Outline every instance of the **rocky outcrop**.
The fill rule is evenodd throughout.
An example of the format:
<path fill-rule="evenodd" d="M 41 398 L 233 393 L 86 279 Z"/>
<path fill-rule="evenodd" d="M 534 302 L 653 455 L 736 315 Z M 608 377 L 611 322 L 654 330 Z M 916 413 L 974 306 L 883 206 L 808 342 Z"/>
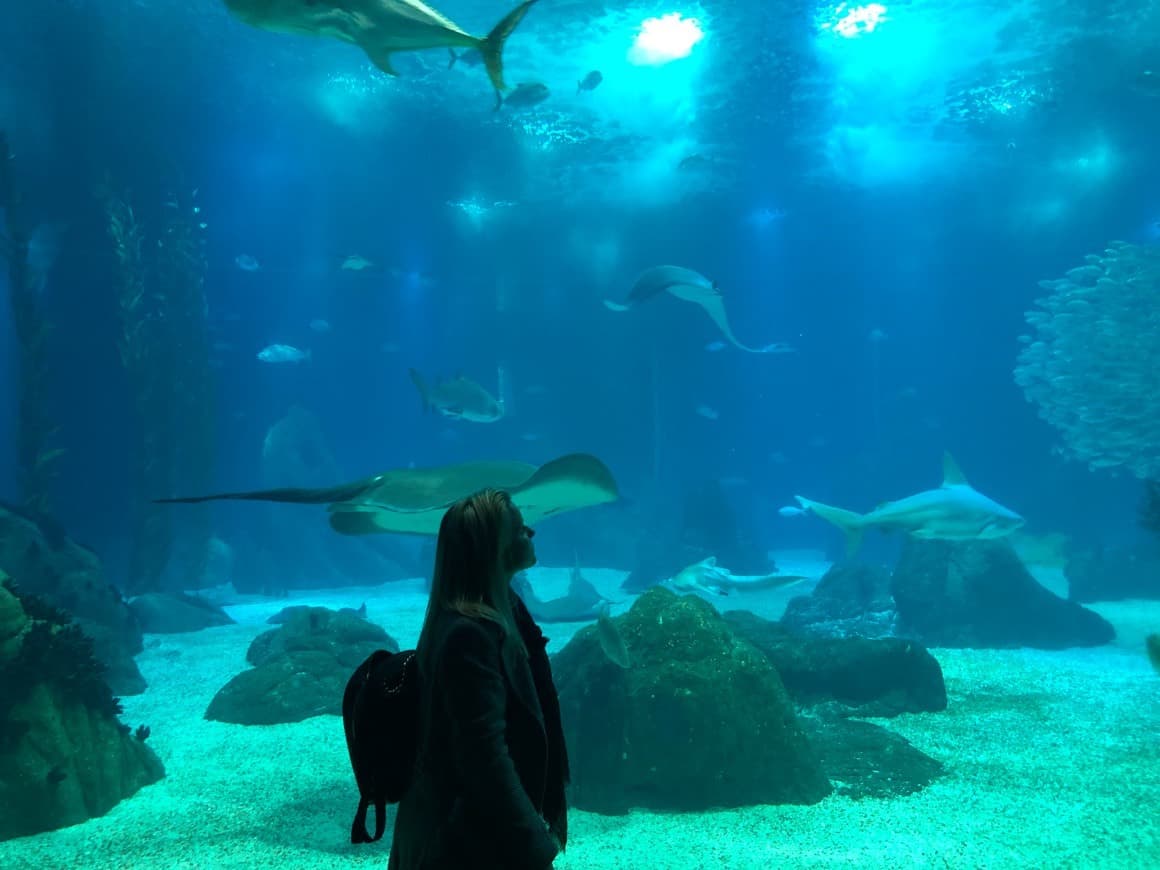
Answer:
<path fill-rule="evenodd" d="M 930 652 L 914 641 L 895 638 L 830 637 L 795 634 L 782 624 L 770 622 L 745 611 L 731 611 L 723 617 L 732 628 L 769 658 L 795 702 L 801 706 L 840 705 L 847 714 L 872 717 L 889 717 L 905 713 L 945 711 L 947 704 L 946 688 L 940 665 Z"/>
<path fill-rule="evenodd" d="M 145 741 L 149 730 L 140 727 L 134 735 L 118 718 L 120 707 L 103 678 L 103 668 L 93 655 L 93 644 L 60 610 L 6 582 L 0 589 L 0 807 L 0 841 L 70 826 L 105 813 L 122 800 L 165 775 L 162 764 Z"/>
<path fill-rule="evenodd" d="M 894 636 L 896 629 L 897 613 L 892 595 L 890 574 L 882 568 L 862 563 L 850 562 L 836 564 L 830 568 L 810 593 L 790 600 L 780 622 L 796 633 L 841 638 L 851 636 L 875 638 Z"/>
<path fill-rule="evenodd" d="M 892 592 L 899 614 L 899 633 L 930 646 L 985 648 L 1031 647 L 1045 649 L 1104 645 L 1115 638 L 1114 628 L 1104 618 L 1072 601 L 1064 600 L 1042 586 L 1031 576 L 1010 544 L 1003 540 L 961 541 L 924 541 L 911 538 L 906 541 L 892 579 Z"/>
<path fill-rule="evenodd" d="M 398 644 L 380 627 L 351 612 L 337 612 L 323 607 L 308 607 L 287 612 L 283 625 L 255 637 L 245 657 L 254 667 L 235 676 L 214 696 L 205 714 L 206 719 L 249 725 L 265 725 L 300 721 L 309 717 L 326 714 L 340 715 L 344 689 L 355 668 L 377 649 L 399 650 Z"/>
<path fill-rule="evenodd" d="M 568 742 L 572 775 L 570 799 L 579 808 L 601 812 L 624 812 L 632 806 L 669 810 L 698 810 L 712 807 L 786 803 L 809 804 L 820 800 L 832 791 L 818 756 L 798 722 L 791 699 L 768 658 L 736 634 L 709 604 L 693 595 L 680 597 L 660 587 L 641 595 L 628 613 L 613 620 L 633 663 L 627 671 L 612 662 L 602 650 L 596 626 L 585 627 L 554 658 L 553 666 Z"/>
<path fill-rule="evenodd" d="M 107 581 L 97 555 L 71 540 L 56 523 L 44 517 L 37 517 L 9 506 L 0 506 L 0 568 L 19 580 L 21 589 L 42 598 L 71 615 L 93 643 L 96 656 L 106 669 L 106 680 L 117 695 L 134 695 L 144 691 L 146 684 L 133 658 L 143 649 L 142 632 L 135 616 L 116 587 Z"/>
<path fill-rule="evenodd" d="M 148 593 L 132 598 L 128 603 L 144 632 L 161 634 L 194 632 L 206 628 L 236 623 L 222 608 L 195 595 L 179 593 Z"/>

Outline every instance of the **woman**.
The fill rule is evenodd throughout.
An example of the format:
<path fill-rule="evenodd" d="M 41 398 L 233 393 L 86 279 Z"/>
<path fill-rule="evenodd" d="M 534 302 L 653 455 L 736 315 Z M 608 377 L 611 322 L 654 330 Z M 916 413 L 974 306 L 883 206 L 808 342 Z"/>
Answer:
<path fill-rule="evenodd" d="M 516 573 L 536 564 L 531 531 L 506 491 L 483 490 L 454 504 L 444 515 L 439 532 L 430 597 L 417 648 L 417 659 L 424 695 L 419 756 L 412 785 L 398 807 L 389 865 L 391 870 L 545 870 L 565 847 L 567 831 L 565 794 L 568 771 L 558 700 L 545 648 L 547 640 L 509 584 Z"/>

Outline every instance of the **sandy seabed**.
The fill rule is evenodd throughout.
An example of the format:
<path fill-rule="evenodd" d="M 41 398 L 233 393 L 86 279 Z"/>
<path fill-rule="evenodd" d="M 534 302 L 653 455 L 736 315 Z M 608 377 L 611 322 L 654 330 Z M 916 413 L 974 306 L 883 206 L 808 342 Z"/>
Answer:
<path fill-rule="evenodd" d="M 948 711 L 873 721 L 896 731 L 947 766 L 947 775 L 914 796 L 889 800 L 856 800 L 833 796 L 812 807 L 774 806 L 685 814 L 642 812 L 614 818 L 571 810 L 569 851 L 555 862 L 558 870 L 841 867 L 1024 868 L 1160 868 L 1160 677 L 1150 669 L 1142 650 L 1144 634 L 1160 629 L 1158 602 L 1121 602 L 1093 607 L 1116 625 L 1118 639 L 1103 649 L 1054 652 L 932 649 L 944 671 L 949 697 Z M 58 831 L 0 843 L 0 870 L 67 868 L 199 868 L 385 868 L 390 844 L 351 846 L 348 833 L 358 794 L 349 767 L 340 717 L 323 716 L 288 725 L 253 727 L 207 721 L 201 716 L 218 688 L 245 666 L 245 649 L 275 611 L 294 603 L 368 607 L 368 615 L 406 646 L 413 644 L 426 602 L 419 580 L 385 586 L 300 593 L 288 599 L 247 601 L 226 608 L 239 623 L 188 635 L 149 635 L 138 662 L 150 686 L 143 695 L 124 699 L 124 722 L 151 726 L 150 741 L 166 765 L 167 777 L 122 802 L 104 817 Z M 797 589 L 729 598 L 727 603 L 774 619 Z M 567 570 L 535 569 L 530 579 L 542 599 L 564 594 Z M 618 598 L 622 572 L 592 569 L 584 574 L 610 598 Z M 565 644 L 577 626 L 547 625 L 552 652 Z"/>

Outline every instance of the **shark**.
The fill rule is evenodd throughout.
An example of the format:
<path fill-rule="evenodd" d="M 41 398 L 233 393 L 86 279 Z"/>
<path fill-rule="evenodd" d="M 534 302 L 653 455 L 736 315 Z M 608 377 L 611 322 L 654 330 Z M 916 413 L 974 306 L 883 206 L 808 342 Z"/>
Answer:
<path fill-rule="evenodd" d="M 526 0 L 509 11 L 484 38 L 470 34 L 441 13 L 418 0 L 224 0 L 227 10 L 239 20 L 253 27 L 279 33 L 328 37 L 359 46 L 378 69 L 391 76 L 398 75 L 391 62 L 392 53 L 437 48 L 461 48 L 478 50 L 490 80 L 497 93 L 508 89 L 503 76 L 503 50 L 506 41 L 537 0 Z"/>
<path fill-rule="evenodd" d="M 591 621 L 599 617 L 602 607 L 615 603 L 603 597 L 589 581 L 583 577 L 578 564 L 571 570 L 568 591 L 564 596 L 546 601 L 539 600 L 525 577 L 521 577 L 516 583 L 516 591 L 524 601 L 529 611 L 537 621 L 546 623 Z"/>
<path fill-rule="evenodd" d="M 680 592 L 705 592 L 713 595 L 726 596 L 735 590 L 757 591 L 779 588 L 810 579 L 803 575 L 773 573 L 761 575 L 738 575 L 718 565 L 716 556 L 710 556 L 681 570 L 668 581 L 668 585 L 673 589 Z"/>
<path fill-rule="evenodd" d="M 950 453 L 944 452 L 942 486 L 882 504 L 865 514 L 830 506 L 799 496 L 794 496 L 800 506 L 839 527 L 846 534 L 847 556 L 857 553 L 865 529 L 876 527 L 886 530 L 901 530 L 919 539 L 957 541 L 996 539 L 1010 535 L 1025 524 L 1023 517 L 973 488 L 968 482 Z"/>
<path fill-rule="evenodd" d="M 788 345 L 773 343 L 760 348 L 749 347 L 738 340 L 731 329 L 724 304 L 724 298 L 717 284 L 694 270 L 679 266 L 664 265 L 651 268 L 642 273 L 633 285 L 624 303 L 605 299 L 603 304 L 611 311 L 626 312 L 638 304 L 666 292 L 673 297 L 696 304 L 705 311 L 729 343 L 741 350 L 752 353 L 772 353 L 793 351 Z"/>
<path fill-rule="evenodd" d="M 429 385 L 419 372 L 412 368 L 408 373 L 420 394 L 424 411 L 433 410 L 446 417 L 480 423 L 492 423 L 503 419 L 505 411 L 504 404 L 479 384 L 461 375 L 451 379 L 437 381 L 433 386 Z"/>

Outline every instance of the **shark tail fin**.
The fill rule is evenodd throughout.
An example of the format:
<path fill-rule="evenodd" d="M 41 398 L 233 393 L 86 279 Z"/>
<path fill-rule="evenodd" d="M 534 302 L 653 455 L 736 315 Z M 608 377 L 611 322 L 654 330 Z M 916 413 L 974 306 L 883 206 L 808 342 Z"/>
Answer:
<path fill-rule="evenodd" d="M 481 42 L 479 49 L 490 80 L 497 93 L 508 89 L 503 77 L 503 60 L 502 55 L 505 42 L 537 0 L 524 0 L 499 21 Z"/>
<path fill-rule="evenodd" d="M 415 368 L 409 368 L 408 371 L 410 378 L 417 389 L 420 395 L 423 411 L 428 412 L 431 407 L 428 388 L 426 383 L 421 374 Z"/>
<path fill-rule="evenodd" d="M 863 534 L 863 516 L 855 512 L 834 507 L 810 500 L 800 496 L 794 497 L 803 509 L 814 513 L 823 519 L 835 525 L 843 531 L 846 537 L 846 550 L 847 556 L 853 556 L 861 545 Z"/>

